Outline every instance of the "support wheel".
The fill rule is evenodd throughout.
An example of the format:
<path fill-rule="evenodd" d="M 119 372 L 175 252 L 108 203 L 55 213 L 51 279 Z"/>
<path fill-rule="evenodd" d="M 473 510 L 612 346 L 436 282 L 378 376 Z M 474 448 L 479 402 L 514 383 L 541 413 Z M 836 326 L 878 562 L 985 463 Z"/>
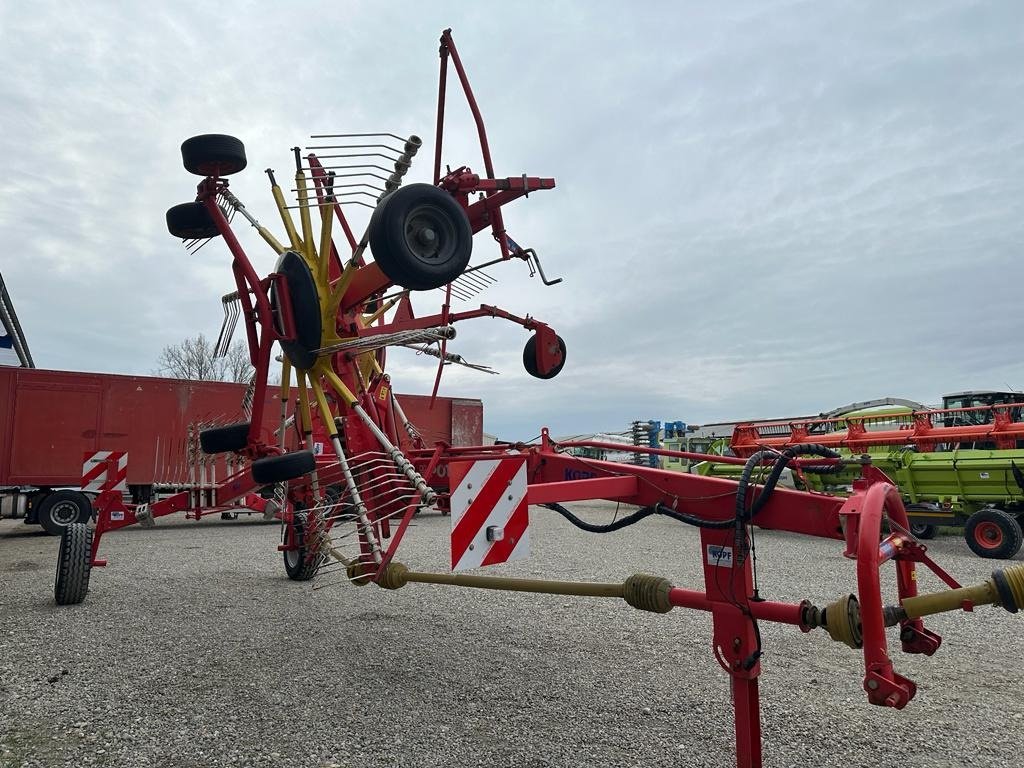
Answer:
<path fill-rule="evenodd" d="M 166 212 L 166 220 L 168 231 L 172 236 L 186 240 L 197 240 L 213 238 L 221 234 L 204 203 L 200 202 L 192 202 L 175 205 Z"/>
<path fill-rule="evenodd" d="M 412 290 L 428 290 L 446 285 L 462 274 L 469 262 L 472 251 L 472 230 L 467 216 L 461 205 L 447 192 L 429 184 L 411 184 L 394 192 L 376 207 L 369 226 L 370 244 L 374 258 L 386 276 L 394 283 Z"/>
<path fill-rule="evenodd" d="M 537 335 L 533 334 L 528 340 L 523 350 L 523 362 L 525 370 L 532 376 L 542 379 L 551 379 L 558 375 L 564 366 L 567 352 L 564 340 L 560 337 L 556 336 L 561 356 L 559 362 L 547 371 L 541 371 L 537 358 Z"/>
<path fill-rule="evenodd" d="M 986 508 L 972 514 L 966 523 L 964 534 L 968 545 L 975 554 L 983 558 L 1006 559 L 1013 557 L 1021 548 L 1024 537 L 1020 524 L 1014 516 L 1002 510 L 991 508 Z"/>
<path fill-rule="evenodd" d="M 91 565 L 93 530 L 85 523 L 72 523 L 63 530 L 58 553 L 56 576 L 54 588 L 55 601 L 59 605 L 79 604 L 85 599 L 88 589 Z"/>
<path fill-rule="evenodd" d="M 309 581 L 315 576 L 322 562 L 322 556 L 318 555 L 308 558 L 309 551 L 305 545 L 305 533 L 308 522 L 307 513 L 296 511 L 292 522 L 294 540 L 298 546 L 298 549 L 284 551 L 283 556 L 285 568 L 288 578 L 295 581 Z"/>
<path fill-rule="evenodd" d="M 218 134 L 206 134 L 187 139 L 181 146 L 181 150 L 184 167 L 191 173 L 206 177 L 224 177 L 238 172 L 246 168 L 247 162 L 243 143 L 235 137 Z"/>
<path fill-rule="evenodd" d="M 250 427 L 250 422 L 241 422 L 225 426 L 207 429 L 200 432 L 200 445 L 204 454 L 216 454 L 243 450 L 247 446 Z"/>
<path fill-rule="evenodd" d="M 36 517 L 37 521 L 49 535 L 62 535 L 63 531 L 69 526 L 76 523 L 86 523 L 92 515 L 92 503 L 88 496 L 78 491 L 65 489 L 56 491 L 44 496 L 37 508 Z"/>
<path fill-rule="evenodd" d="M 315 457 L 311 451 L 296 451 L 279 455 L 266 457 L 253 462 L 251 466 L 252 476 L 256 483 L 263 484 L 283 482 L 291 480 L 314 471 L 316 466 Z"/>

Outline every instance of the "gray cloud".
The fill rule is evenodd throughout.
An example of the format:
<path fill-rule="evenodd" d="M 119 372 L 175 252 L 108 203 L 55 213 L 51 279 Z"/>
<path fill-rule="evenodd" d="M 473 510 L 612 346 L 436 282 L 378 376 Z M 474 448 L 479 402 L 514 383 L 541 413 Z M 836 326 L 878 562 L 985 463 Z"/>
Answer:
<path fill-rule="evenodd" d="M 521 371 L 522 330 L 487 319 L 465 324 L 451 347 L 468 359 L 499 368 L 501 377 L 447 370 L 443 392 L 484 398 L 489 432 L 528 439 L 545 423 L 557 433 L 623 429 L 632 418 L 710 420 L 814 412 L 845 402 L 890 394 L 933 402 L 943 391 L 1024 384 L 1019 350 L 1024 126 L 1024 28 L 1018 3 L 829 4 L 780 2 L 736 4 L 617 3 L 315 5 L 297 14 L 280 3 L 169 6 L 41 4 L 0 7 L 0 95 L 6 108 L 0 146 L 7 166 L 0 180 L 0 223 L 8 244 L 0 265 L 40 366 L 148 374 L 161 347 L 200 330 L 212 336 L 220 322 L 219 296 L 231 288 L 226 249 L 216 242 L 191 258 L 165 233 L 163 212 L 194 194 L 194 179 L 181 170 L 178 144 L 196 132 L 229 132 L 246 141 L 251 168 L 231 183 L 253 212 L 271 224 L 273 212 L 261 168 L 289 169 L 289 148 L 313 132 L 387 130 L 432 138 L 439 30 L 452 25 L 487 121 L 498 173 L 555 175 L 559 188 L 510 205 L 505 220 L 516 239 L 539 250 L 547 270 L 566 282 L 546 289 L 517 262 L 492 271 L 502 281 L 479 298 L 550 322 L 569 344 L 568 364 L 557 380 L 538 382 Z M 467 109 L 450 98 L 449 162 L 481 166 Z M 433 364 L 410 353 L 391 356 L 398 389 L 423 392 L 432 385 Z M 247 231 L 242 240 L 264 272 L 273 265 L 272 254 Z M 476 259 L 490 258 L 494 245 L 481 234 Z M 419 312 L 431 311 L 438 294 L 417 297 Z M 412 174 L 427 178 L 428 158 Z"/>

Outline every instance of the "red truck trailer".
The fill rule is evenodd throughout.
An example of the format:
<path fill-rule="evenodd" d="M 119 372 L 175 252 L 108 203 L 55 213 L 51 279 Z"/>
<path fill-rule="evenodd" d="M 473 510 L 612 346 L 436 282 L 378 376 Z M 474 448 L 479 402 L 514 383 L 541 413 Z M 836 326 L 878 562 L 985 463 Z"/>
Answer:
<path fill-rule="evenodd" d="M 84 457 L 100 451 L 127 451 L 127 492 L 136 504 L 191 488 L 196 490 L 191 517 L 223 510 L 214 506 L 213 486 L 236 468 L 228 464 L 237 458 L 204 456 L 198 448 L 198 431 L 209 426 L 245 420 L 242 403 L 246 388 L 244 384 L 91 373 L 0 367 L 0 516 L 22 518 L 55 534 L 70 522 L 84 522 L 92 513 L 91 494 L 82 490 Z M 429 396 L 398 395 L 404 409 L 428 443 L 441 441 L 454 445 L 476 445 L 482 440 L 482 403 L 475 399 L 438 398 L 431 409 Z M 277 389 L 270 387 L 263 428 L 267 442 L 276 442 Z"/>

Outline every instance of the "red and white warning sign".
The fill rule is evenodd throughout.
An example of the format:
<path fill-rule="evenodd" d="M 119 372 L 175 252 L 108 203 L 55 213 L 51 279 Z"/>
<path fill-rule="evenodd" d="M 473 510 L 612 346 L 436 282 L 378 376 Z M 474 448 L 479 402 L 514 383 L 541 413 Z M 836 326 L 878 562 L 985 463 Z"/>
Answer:
<path fill-rule="evenodd" d="M 96 451 L 84 453 L 83 471 L 81 485 L 81 490 L 100 492 L 111 490 L 127 491 L 127 451 Z"/>
<path fill-rule="evenodd" d="M 453 489 L 451 496 L 451 562 L 453 572 L 525 558 L 529 555 L 526 456 L 510 456 L 506 458 L 468 462 L 451 462 L 449 467 Z"/>

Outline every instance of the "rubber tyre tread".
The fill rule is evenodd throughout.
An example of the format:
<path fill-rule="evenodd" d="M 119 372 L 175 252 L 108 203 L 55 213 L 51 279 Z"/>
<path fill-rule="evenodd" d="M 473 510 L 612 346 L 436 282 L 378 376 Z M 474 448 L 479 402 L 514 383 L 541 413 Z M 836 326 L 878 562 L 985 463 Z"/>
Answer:
<path fill-rule="evenodd" d="M 58 503 L 66 501 L 74 502 L 79 510 L 76 523 L 86 523 L 92 515 L 92 503 L 89 497 L 82 492 L 68 489 L 63 489 L 46 494 L 36 511 L 36 520 L 49 535 L 61 536 L 68 526 L 57 522 L 50 518 L 50 512 Z"/>
<path fill-rule="evenodd" d="M 525 370 L 532 376 L 537 378 L 546 380 L 553 378 L 558 375 L 564 366 L 567 352 L 565 342 L 561 337 L 556 335 L 562 355 L 560 363 L 547 373 L 541 373 L 537 367 L 536 354 L 537 337 L 535 333 L 527 341 L 523 353 L 523 362 Z"/>
<path fill-rule="evenodd" d="M 251 470 L 254 481 L 259 484 L 265 484 L 283 482 L 291 480 L 314 471 L 316 466 L 314 453 L 308 451 L 296 451 L 274 456 L 270 456 L 254 461 L 251 466 Z"/>
<path fill-rule="evenodd" d="M 369 228 L 371 253 L 384 274 L 394 283 L 410 290 L 429 290 L 441 287 L 455 280 L 466 269 L 472 254 L 472 230 L 466 211 L 448 192 L 429 184 L 419 183 L 400 188 L 380 202 L 371 217 Z M 447 217 L 454 229 L 453 253 L 445 261 L 434 264 L 427 264 L 409 251 L 405 236 L 405 225 L 408 215 L 419 205 L 432 205 Z"/>
<path fill-rule="evenodd" d="M 912 534 L 919 540 L 930 540 L 935 538 L 938 530 L 938 526 L 931 524 L 917 524 L 911 523 L 910 529 Z"/>
<path fill-rule="evenodd" d="M 244 169 L 247 163 L 244 145 L 237 137 L 220 134 L 206 134 L 188 138 L 181 146 L 183 165 L 189 172 L 203 177 L 232 175 Z"/>
<path fill-rule="evenodd" d="M 202 452 L 209 455 L 239 451 L 245 448 L 248 443 L 248 436 L 250 429 L 250 422 L 240 422 L 234 424 L 202 430 L 200 434 L 200 444 Z"/>
<path fill-rule="evenodd" d="M 1016 517 L 1002 510 L 994 508 L 986 508 L 976 512 L 968 518 L 964 530 L 964 536 L 968 545 L 974 553 L 980 557 L 991 559 L 1010 559 L 1019 552 L 1024 541 L 1024 533 Z M 1003 542 L 999 547 L 987 548 L 980 546 L 975 539 L 975 531 L 978 525 L 984 522 L 991 522 L 999 526 L 1003 534 Z"/>
<path fill-rule="evenodd" d="M 169 233 L 174 237 L 186 240 L 199 240 L 212 238 L 220 235 L 220 231 L 217 227 L 203 202 L 192 202 L 179 204 L 167 210 L 165 218 Z"/>
<path fill-rule="evenodd" d="M 88 592 L 89 580 L 91 569 L 91 555 L 93 531 L 86 523 L 74 523 L 63 529 L 58 554 L 54 592 L 55 602 L 59 605 L 70 605 L 82 603 Z"/>
<path fill-rule="evenodd" d="M 286 573 L 289 579 L 295 581 L 309 581 L 315 576 L 322 562 L 322 556 L 310 561 L 306 559 L 307 552 L 304 543 L 304 532 L 308 519 L 307 513 L 295 511 L 293 522 L 293 526 L 296 538 L 300 541 L 300 549 L 292 552 L 282 552 Z M 299 554 L 298 563 L 289 563 L 289 555 Z"/>

